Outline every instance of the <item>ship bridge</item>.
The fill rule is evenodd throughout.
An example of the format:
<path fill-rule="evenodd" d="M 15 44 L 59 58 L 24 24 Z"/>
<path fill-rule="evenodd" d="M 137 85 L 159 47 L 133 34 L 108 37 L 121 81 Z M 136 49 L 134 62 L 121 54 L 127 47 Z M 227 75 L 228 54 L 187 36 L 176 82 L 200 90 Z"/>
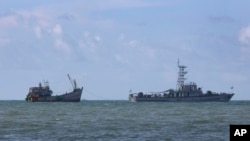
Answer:
<path fill-rule="evenodd" d="M 202 94 L 202 92 L 201 88 L 198 88 L 195 82 L 186 83 L 185 85 L 185 79 L 186 81 L 185 75 L 189 72 L 185 71 L 186 66 L 182 65 L 180 65 L 179 60 L 178 58 L 178 67 L 179 69 L 178 73 L 177 86 L 177 90 L 175 91 L 179 91 L 181 97 L 182 96 L 196 96 Z"/>

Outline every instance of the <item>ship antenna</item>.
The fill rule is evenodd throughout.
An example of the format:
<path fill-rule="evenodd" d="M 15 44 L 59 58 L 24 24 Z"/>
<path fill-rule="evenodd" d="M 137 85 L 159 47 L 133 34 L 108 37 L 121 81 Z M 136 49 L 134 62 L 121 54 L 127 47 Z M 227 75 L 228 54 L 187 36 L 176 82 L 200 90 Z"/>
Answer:
<path fill-rule="evenodd" d="M 186 73 L 187 75 L 187 71 L 185 71 L 186 66 L 182 65 L 180 65 L 179 60 L 178 58 L 178 66 L 179 70 L 178 73 L 177 86 L 177 90 L 182 90 L 182 89 L 184 85 L 184 81 L 187 79 L 183 76 L 185 76 Z"/>

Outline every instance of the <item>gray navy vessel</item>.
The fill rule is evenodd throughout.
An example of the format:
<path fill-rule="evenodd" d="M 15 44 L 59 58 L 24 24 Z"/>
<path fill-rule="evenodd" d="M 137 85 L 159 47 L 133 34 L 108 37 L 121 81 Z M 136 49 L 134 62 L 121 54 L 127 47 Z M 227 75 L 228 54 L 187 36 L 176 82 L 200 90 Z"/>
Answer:
<path fill-rule="evenodd" d="M 38 87 L 30 87 L 29 91 L 25 99 L 28 102 L 80 102 L 82 93 L 83 87 L 78 89 L 76 81 L 71 79 L 71 78 L 68 74 L 68 77 L 73 87 L 73 90 L 70 92 L 59 95 L 57 95 L 53 96 L 52 93 L 53 93 L 49 86 L 49 85 L 48 81 L 44 82 L 44 84 L 43 86 L 40 82 Z"/>
<path fill-rule="evenodd" d="M 205 92 L 204 94 L 201 88 L 202 87 L 197 87 L 196 83 L 192 82 L 186 84 L 183 82 L 187 79 L 184 77 L 186 73 L 187 75 L 187 71 L 185 71 L 186 66 L 182 65 L 179 64 L 179 59 L 178 62 L 178 67 L 179 69 L 177 83 L 177 90 L 171 89 L 161 92 L 157 92 L 145 93 L 141 92 L 135 93 L 130 93 L 129 96 L 129 101 L 134 102 L 148 101 L 149 102 L 228 102 L 233 97 L 234 93 L 218 93 L 210 91 Z"/>

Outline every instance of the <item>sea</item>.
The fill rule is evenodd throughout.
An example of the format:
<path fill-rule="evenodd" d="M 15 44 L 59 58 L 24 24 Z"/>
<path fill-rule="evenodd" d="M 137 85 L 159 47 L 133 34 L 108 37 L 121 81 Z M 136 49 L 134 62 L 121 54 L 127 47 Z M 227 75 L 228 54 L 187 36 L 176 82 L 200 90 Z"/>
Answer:
<path fill-rule="evenodd" d="M 141 102 L 115 101 L 100 100 L 100 101 L 84 100 L 78 103 L 64 103 L 60 102 L 56 103 L 28 103 L 24 101 L 0 101 L 0 140 L 7 141 L 94 141 L 179 141 L 229 141 L 229 130 L 230 124 L 239 125 L 250 124 L 250 101 L 211 102 L 185 103 L 150 102 Z"/>

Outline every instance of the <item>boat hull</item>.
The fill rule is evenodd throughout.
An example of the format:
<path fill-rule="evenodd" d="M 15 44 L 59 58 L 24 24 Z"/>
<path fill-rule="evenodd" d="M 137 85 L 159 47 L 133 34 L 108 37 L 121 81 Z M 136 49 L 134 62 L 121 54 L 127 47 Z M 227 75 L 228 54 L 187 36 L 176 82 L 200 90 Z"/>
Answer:
<path fill-rule="evenodd" d="M 134 102 L 226 102 L 230 101 L 230 100 L 234 94 L 221 94 L 219 95 L 210 95 L 198 96 L 180 97 L 145 97 L 131 96 L 129 97 L 129 101 Z"/>
<path fill-rule="evenodd" d="M 33 96 L 26 98 L 26 101 L 29 102 L 80 102 L 83 88 L 79 88 L 77 89 L 76 89 L 71 92 L 60 95 L 51 96 L 37 97 L 33 97 Z"/>

